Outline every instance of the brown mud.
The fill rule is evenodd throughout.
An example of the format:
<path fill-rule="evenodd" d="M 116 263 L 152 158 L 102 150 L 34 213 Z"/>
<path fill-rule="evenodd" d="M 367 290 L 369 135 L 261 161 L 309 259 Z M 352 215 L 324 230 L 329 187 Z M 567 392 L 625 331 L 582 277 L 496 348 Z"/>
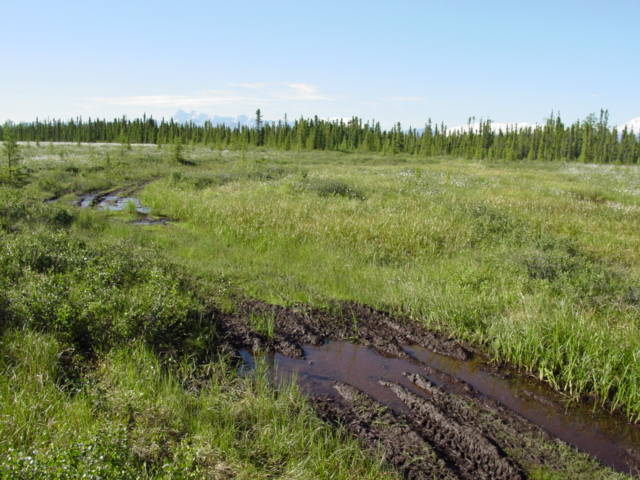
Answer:
<path fill-rule="evenodd" d="M 175 221 L 166 217 L 160 216 L 150 216 L 151 209 L 143 205 L 138 198 L 133 196 L 150 182 L 144 184 L 132 186 L 101 192 L 91 192 L 80 195 L 74 205 L 84 208 L 97 208 L 101 210 L 112 211 L 122 211 L 129 208 L 131 204 L 138 215 L 138 218 L 128 223 L 135 225 L 145 226 L 160 225 L 166 225 Z"/>
<path fill-rule="evenodd" d="M 134 205 L 136 212 L 146 215 L 150 213 L 150 209 L 142 205 L 139 199 L 132 196 L 133 192 L 129 189 L 118 189 L 105 192 L 92 192 L 80 196 L 76 202 L 76 205 L 82 208 L 96 207 L 101 210 L 116 211 L 123 211 L 130 204 Z"/>
<path fill-rule="evenodd" d="M 329 340 L 352 340 L 386 355 L 409 359 L 411 355 L 404 350 L 404 345 L 419 345 L 431 351 L 462 360 L 471 358 L 471 352 L 455 341 L 438 334 L 431 332 L 408 320 L 395 319 L 388 314 L 356 303 L 344 303 L 335 305 L 332 311 L 307 308 L 301 305 L 288 308 L 254 301 L 240 303 L 238 315 L 227 317 L 224 321 L 223 329 L 228 336 L 229 343 L 253 351 L 275 352 L 294 358 L 304 358 L 303 345 L 318 346 Z M 258 334 L 252 324 L 251 319 L 258 319 L 273 323 L 274 330 L 271 336 Z"/>
<path fill-rule="evenodd" d="M 550 471 L 562 478 L 612 478 L 613 472 L 603 465 L 630 474 L 640 473 L 640 427 L 628 424 L 621 416 L 594 412 L 586 405 L 565 406 L 560 395 L 541 384 L 509 371 L 500 371 L 471 354 L 471 350 L 449 338 L 429 331 L 407 320 L 396 319 L 384 312 L 353 303 L 340 304 L 327 311 L 302 307 L 285 308 L 253 301 L 242 303 L 235 315 L 220 315 L 224 343 L 238 349 L 248 369 L 252 368 L 254 354 L 265 352 L 276 382 L 295 378 L 314 406 L 319 416 L 330 423 L 343 426 L 376 454 L 380 455 L 406 478 L 513 479 L 529 478 L 532 471 Z"/>

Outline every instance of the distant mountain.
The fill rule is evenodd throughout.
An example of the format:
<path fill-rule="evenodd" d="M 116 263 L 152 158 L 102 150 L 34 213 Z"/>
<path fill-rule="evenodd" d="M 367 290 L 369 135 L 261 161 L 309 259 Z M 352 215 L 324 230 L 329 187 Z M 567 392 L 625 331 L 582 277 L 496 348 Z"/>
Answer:
<path fill-rule="evenodd" d="M 637 117 L 630 120 L 624 124 L 618 126 L 618 131 L 623 131 L 625 127 L 630 131 L 632 131 L 638 134 L 640 134 L 640 117 Z"/>
<path fill-rule="evenodd" d="M 235 117 L 220 116 L 216 115 L 211 116 L 204 113 L 195 111 L 187 112 L 183 110 L 180 110 L 173 115 L 173 120 L 179 123 L 187 123 L 191 122 L 197 125 L 204 125 L 205 121 L 210 121 L 214 125 L 226 125 L 230 126 L 247 125 L 253 125 L 254 121 L 245 115 L 242 115 Z"/>

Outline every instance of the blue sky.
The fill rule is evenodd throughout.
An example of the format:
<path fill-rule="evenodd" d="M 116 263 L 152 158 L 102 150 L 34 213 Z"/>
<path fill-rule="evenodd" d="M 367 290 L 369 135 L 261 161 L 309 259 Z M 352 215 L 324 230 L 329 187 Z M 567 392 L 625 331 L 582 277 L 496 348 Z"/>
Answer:
<path fill-rule="evenodd" d="M 324 118 L 359 116 L 389 125 L 396 121 L 420 127 L 429 118 L 453 126 L 465 123 L 470 116 L 489 118 L 497 122 L 540 122 L 554 109 L 569 121 L 607 107 L 615 124 L 640 116 L 640 0 L 587 1 L 374 1 L 225 1 L 80 1 L 2 0 L 0 99 L 0 119 L 19 121 L 45 117 L 149 115 L 169 117 L 179 109 L 218 115 L 251 115 L 260 106 L 267 120 L 316 114 Z"/>

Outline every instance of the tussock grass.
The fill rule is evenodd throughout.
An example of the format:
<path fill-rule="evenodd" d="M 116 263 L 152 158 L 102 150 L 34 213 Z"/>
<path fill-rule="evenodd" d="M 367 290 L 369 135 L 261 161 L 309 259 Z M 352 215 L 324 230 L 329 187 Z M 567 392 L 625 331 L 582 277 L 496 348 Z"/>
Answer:
<path fill-rule="evenodd" d="M 631 419 L 640 419 L 640 403 L 635 397 L 640 371 L 633 359 L 638 346 L 635 333 L 640 312 L 636 294 L 640 270 L 640 214 L 611 207 L 611 201 L 629 208 L 640 205 L 640 196 L 628 194 L 640 177 L 638 171 L 624 167 L 597 167 L 554 164 L 497 164 L 470 162 L 399 163 L 351 162 L 341 155 L 309 154 L 296 158 L 281 156 L 275 164 L 305 168 L 305 176 L 293 175 L 269 182 L 240 181 L 193 191 L 158 181 L 143 191 L 144 201 L 183 222 L 171 232 L 158 232 L 156 239 L 180 260 L 203 276 L 224 274 L 252 296 L 279 303 L 304 302 L 322 305 L 333 299 L 354 300 L 402 313 L 484 347 L 497 360 L 516 364 L 576 399 L 593 395 L 610 408 L 622 408 Z M 314 188 L 298 188 L 314 179 L 366 193 L 357 200 L 348 194 L 318 195 Z"/>
<path fill-rule="evenodd" d="M 321 422 L 293 384 L 273 388 L 262 363 L 252 375 L 237 376 L 235 366 L 214 347 L 217 337 L 215 318 L 205 314 L 211 292 L 171 262 L 139 232 L 140 237 L 115 238 L 110 221 L 129 214 L 125 212 L 110 216 L 40 202 L 22 193 L 0 189 L 1 204 L 6 214 L 0 226 L 0 450 L 0 479 L 179 479 L 354 478 L 398 478 L 345 433 Z M 273 319 L 262 318 L 257 326 L 267 333 L 273 330 Z M 129 225 L 115 223 L 115 227 L 128 232 Z"/>
<path fill-rule="evenodd" d="M 52 473 L 65 468 L 111 478 L 184 478 L 184 471 L 196 478 L 381 478 L 389 475 L 344 435 L 319 424 L 293 386 L 274 391 L 260 374 L 239 379 L 227 363 L 205 363 L 214 335 L 201 315 L 209 301 L 232 308 L 237 293 L 279 304 L 303 303 L 324 307 L 337 300 L 353 300 L 404 315 L 477 345 L 497 360 L 513 363 L 573 398 L 593 398 L 606 408 L 622 410 L 632 421 L 640 420 L 640 337 L 637 332 L 640 318 L 640 170 L 632 167 L 551 163 L 500 163 L 320 152 L 220 152 L 185 146 L 185 155 L 194 166 L 177 166 L 166 149 L 42 145 L 25 147 L 23 163 L 29 181 L 23 186 L 0 186 L 0 326 L 3 376 L 0 380 L 0 477 L 11 478 L 19 472 L 32 472 L 25 478 L 55 478 Z M 82 210 L 72 205 L 73 193 L 145 185 L 136 196 L 156 214 L 178 220 L 169 225 L 141 229 L 126 223 L 131 213 Z M 272 318 L 255 318 L 255 327 L 269 335 Z M 40 202 L 54 195 L 64 195 L 54 204 Z"/>
<path fill-rule="evenodd" d="M 143 478 L 188 479 L 349 478 L 397 478 L 376 464 L 343 432 L 333 430 L 316 418 L 294 385 L 284 385 L 277 391 L 270 386 L 262 363 L 253 375 L 238 378 L 224 361 L 198 366 L 185 362 L 168 370 L 151 351 L 139 343 L 113 350 L 103 358 L 83 389 L 76 393 L 62 389 L 57 381 L 61 345 L 49 335 L 22 330 L 6 332 L 2 340 L 4 357 L 0 385 L 0 478 L 84 478 L 91 476 L 108 479 L 138 479 Z"/>

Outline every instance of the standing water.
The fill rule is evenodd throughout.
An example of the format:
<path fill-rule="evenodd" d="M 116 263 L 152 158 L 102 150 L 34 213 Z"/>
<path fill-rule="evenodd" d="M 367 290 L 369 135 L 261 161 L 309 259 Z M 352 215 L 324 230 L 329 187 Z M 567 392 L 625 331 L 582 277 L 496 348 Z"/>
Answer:
<path fill-rule="evenodd" d="M 305 392 L 317 396 L 326 396 L 336 398 L 335 382 L 347 383 L 366 393 L 374 399 L 400 413 L 410 414 L 408 408 L 391 390 L 380 384 L 380 380 L 397 383 L 423 397 L 425 393 L 407 378 L 405 374 L 420 374 L 445 391 L 454 391 L 459 388 L 454 379 L 463 380 L 479 394 L 495 401 L 540 427 L 552 435 L 595 457 L 605 464 L 619 471 L 629 473 L 638 471 L 640 466 L 640 428 L 627 422 L 619 415 L 609 415 L 594 412 L 585 405 L 564 406 L 560 395 L 533 381 L 522 377 L 504 378 L 493 373 L 477 361 L 464 361 L 437 354 L 418 346 L 405 347 L 405 351 L 410 355 L 410 359 L 383 356 L 370 348 L 345 342 L 332 342 L 321 346 L 308 346 L 304 348 L 305 359 L 295 359 L 278 354 L 274 354 L 275 375 L 278 380 L 285 380 L 294 376 Z"/>

